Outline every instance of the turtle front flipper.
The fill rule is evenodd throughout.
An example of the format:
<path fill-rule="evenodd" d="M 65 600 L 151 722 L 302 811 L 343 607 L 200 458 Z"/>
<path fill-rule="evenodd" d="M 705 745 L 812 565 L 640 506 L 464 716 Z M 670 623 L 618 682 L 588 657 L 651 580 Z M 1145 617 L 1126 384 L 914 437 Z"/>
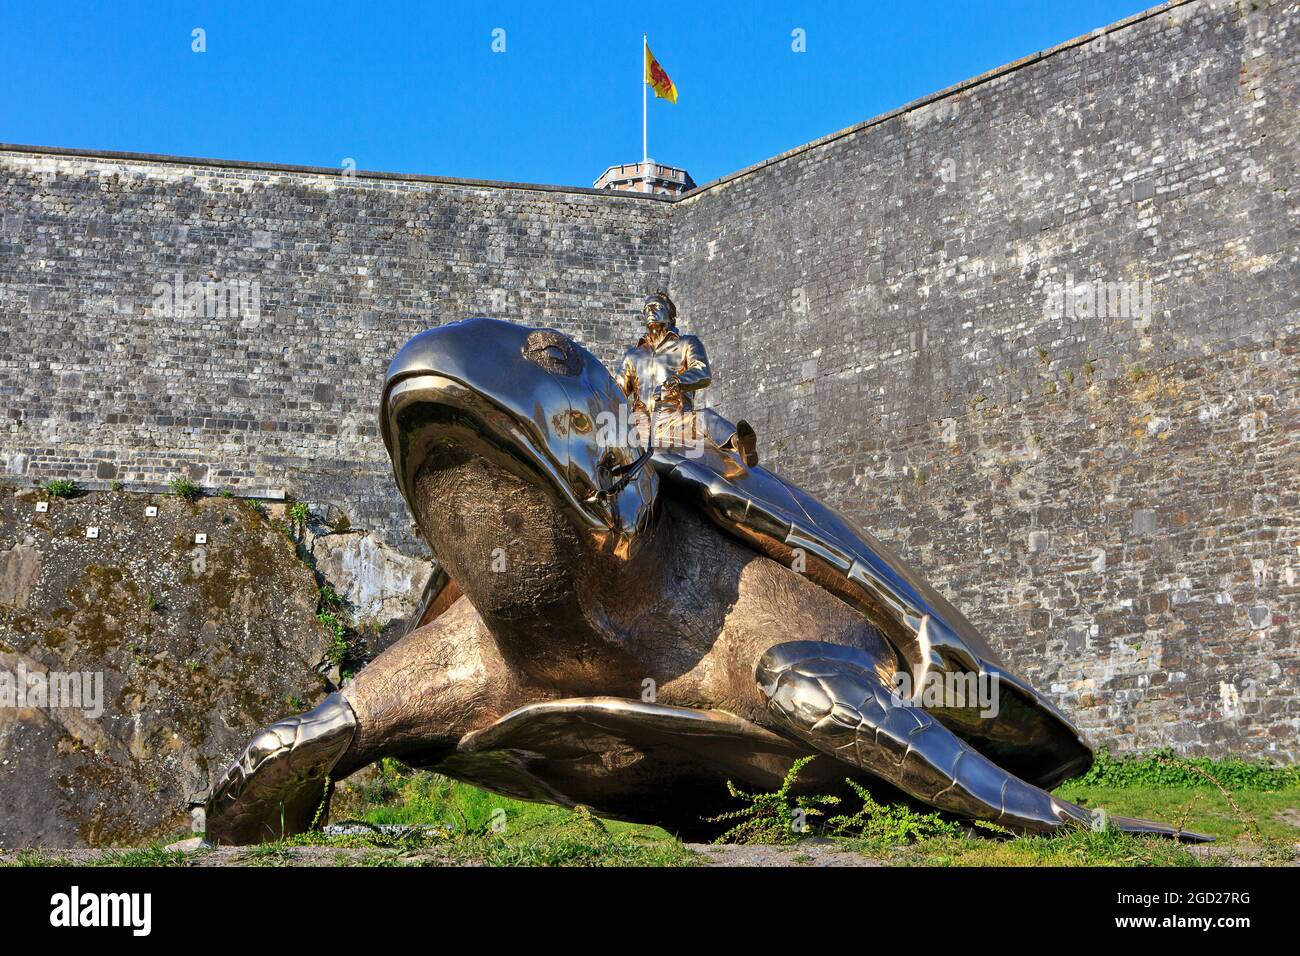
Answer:
<path fill-rule="evenodd" d="M 498 717 L 499 703 L 508 707 L 515 701 L 492 696 L 510 677 L 479 614 L 463 595 L 432 621 L 409 632 L 363 668 L 350 683 L 309 712 L 282 720 L 257 733 L 236 761 L 217 782 L 207 803 L 206 832 L 211 843 L 244 844 L 275 840 L 304 831 L 327 819 L 329 785 L 389 755 L 417 767 L 430 766 L 454 751 L 460 738 Z"/>
<path fill-rule="evenodd" d="M 797 736 L 841 761 L 860 768 L 898 787 L 909 795 L 943 811 L 996 823 L 1021 833 L 1049 833 L 1071 825 L 1091 826 L 1093 814 L 1022 780 L 987 759 L 920 708 L 906 703 L 892 692 L 881 664 L 858 648 L 808 641 L 781 644 L 769 650 L 759 662 L 756 677 L 772 712 Z M 1143 832 L 1175 833 L 1161 825 L 1113 818 L 1115 824 L 1141 824 Z M 1187 840 L 1207 839 L 1198 834 L 1176 834 Z"/>
<path fill-rule="evenodd" d="M 216 783 L 206 806 L 206 837 L 211 843 L 242 845 L 278 839 L 308 830 L 315 819 L 324 819 L 324 806 L 328 799 L 329 773 L 351 743 L 357 723 L 351 705 L 336 692 L 311 711 L 278 721 L 254 736 L 241 754 Z"/>

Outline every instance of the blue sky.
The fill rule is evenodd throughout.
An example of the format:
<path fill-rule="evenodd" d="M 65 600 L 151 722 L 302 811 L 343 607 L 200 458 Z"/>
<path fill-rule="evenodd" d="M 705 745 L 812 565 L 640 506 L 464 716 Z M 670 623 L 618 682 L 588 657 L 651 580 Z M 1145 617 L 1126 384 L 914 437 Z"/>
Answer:
<path fill-rule="evenodd" d="M 84 2 L 0 0 L 0 56 L 7 84 L 0 102 L 0 141 L 338 167 L 349 157 L 362 169 L 588 186 L 608 164 L 639 161 L 641 148 L 641 33 L 681 91 L 677 106 L 650 98 L 650 156 L 686 168 L 702 183 L 1147 8 L 1151 0 L 991 0 L 828 3 L 711 2 L 495 3 Z M 205 30 L 206 53 L 192 52 L 194 29 Z M 791 50 L 796 28 L 805 31 L 806 53 Z M 504 30 L 505 52 L 493 53 L 493 30 Z"/>

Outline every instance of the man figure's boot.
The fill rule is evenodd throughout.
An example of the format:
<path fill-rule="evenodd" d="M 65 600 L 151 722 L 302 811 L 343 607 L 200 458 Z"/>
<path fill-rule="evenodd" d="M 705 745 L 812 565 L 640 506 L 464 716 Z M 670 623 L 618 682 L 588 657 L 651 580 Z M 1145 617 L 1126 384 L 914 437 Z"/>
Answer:
<path fill-rule="evenodd" d="M 736 422 L 736 431 L 729 443 L 733 449 L 741 458 L 748 467 L 755 467 L 758 463 L 758 457 L 756 449 L 757 436 L 755 431 L 749 423 L 743 419 Z"/>

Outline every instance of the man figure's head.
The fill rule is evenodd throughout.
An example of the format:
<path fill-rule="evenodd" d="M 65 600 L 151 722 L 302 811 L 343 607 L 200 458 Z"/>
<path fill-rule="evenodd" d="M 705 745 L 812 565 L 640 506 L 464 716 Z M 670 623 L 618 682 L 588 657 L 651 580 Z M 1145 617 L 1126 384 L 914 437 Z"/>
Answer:
<path fill-rule="evenodd" d="M 675 330 L 677 309 L 671 299 L 665 291 L 658 291 L 647 296 L 643 305 L 643 314 L 647 331 L 646 338 L 651 347 L 657 346 L 671 331 Z"/>

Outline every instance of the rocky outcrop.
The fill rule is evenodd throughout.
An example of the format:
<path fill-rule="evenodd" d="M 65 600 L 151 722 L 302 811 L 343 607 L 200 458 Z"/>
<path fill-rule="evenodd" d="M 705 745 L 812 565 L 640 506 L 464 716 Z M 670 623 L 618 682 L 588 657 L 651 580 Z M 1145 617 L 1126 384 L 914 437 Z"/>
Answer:
<path fill-rule="evenodd" d="M 342 599 L 352 619 L 357 636 L 364 645 L 355 649 L 360 660 L 371 658 L 402 635 L 414 611 L 432 568 L 430 559 L 409 557 L 387 544 L 380 534 L 360 529 L 341 529 L 314 521 L 309 523 L 302 535 L 302 544 L 323 583 L 328 583 Z"/>
<path fill-rule="evenodd" d="M 40 493 L 10 491 L 0 495 L 0 846 L 70 847 L 135 843 L 189 827 L 188 804 L 240 749 L 254 730 L 316 701 L 327 688 L 323 671 L 331 637 L 316 618 L 319 597 L 316 580 L 292 540 L 249 503 L 212 497 L 191 503 L 178 498 L 107 492 L 51 502 L 39 511 Z M 366 560 L 352 564 L 340 557 L 339 563 L 370 581 Z"/>

